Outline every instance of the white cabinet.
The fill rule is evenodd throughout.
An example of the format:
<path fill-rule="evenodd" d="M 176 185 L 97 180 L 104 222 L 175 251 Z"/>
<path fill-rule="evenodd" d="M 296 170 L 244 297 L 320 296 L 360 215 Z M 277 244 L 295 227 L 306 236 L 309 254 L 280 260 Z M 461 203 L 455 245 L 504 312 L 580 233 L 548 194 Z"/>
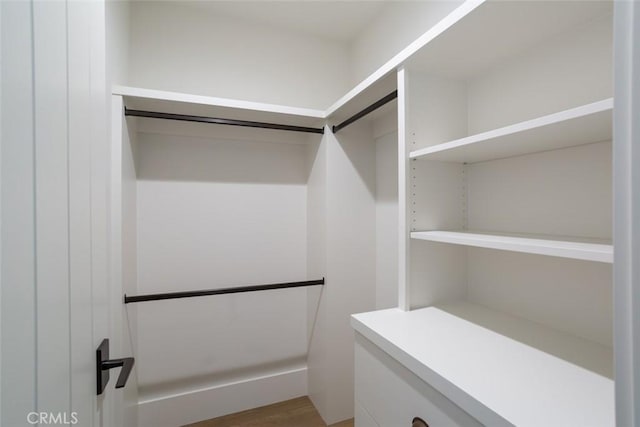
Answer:
<path fill-rule="evenodd" d="M 377 402 L 367 407 L 377 421 L 391 415 L 395 422 L 412 411 L 429 423 L 441 419 L 438 410 L 451 417 L 458 412 L 447 409 L 454 403 L 484 425 L 551 426 L 565 426 L 569 425 L 596 426 L 613 425 L 614 402 L 611 375 L 611 348 L 468 302 L 456 302 L 408 311 L 390 309 L 354 315 L 352 324 L 358 334 L 356 348 L 364 346 L 379 359 L 387 361 L 384 369 L 356 355 L 356 399 L 365 402 Z M 395 402 L 389 408 L 383 404 L 383 400 L 411 401 L 415 392 L 397 385 L 399 372 L 407 372 L 402 377 L 418 390 L 423 390 L 420 406 L 406 406 Z M 390 423 L 380 425 L 403 425 Z"/>
<path fill-rule="evenodd" d="M 458 426 L 473 427 L 481 424 L 417 376 L 362 335 L 357 334 L 355 348 L 355 374 L 356 404 L 360 409 L 356 413 L 356 427 L 410 427 L 415 416 L 421 418 L 431 427 Z"/>

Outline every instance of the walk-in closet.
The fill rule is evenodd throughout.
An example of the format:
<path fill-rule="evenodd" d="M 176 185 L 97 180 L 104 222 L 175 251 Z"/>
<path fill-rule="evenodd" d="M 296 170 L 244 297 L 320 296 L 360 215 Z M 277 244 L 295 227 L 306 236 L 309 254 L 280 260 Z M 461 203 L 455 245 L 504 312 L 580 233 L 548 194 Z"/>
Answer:
<path fill-rule="evenodd" d="M 613 2 L 467 2 L 431 5 L 433 14 L 443 15 L 325 111 L 125 86 L 114 89 L 114 121 L 123 128 L 125 158 L 135 172 L 135 194 L 129 199 L 135 218 L 136 296 L 127 305 L 137 324 L 139 416 L 144 425 L 183 420 L 185 410 L 205 419 L 308 394 L 327 424 L 354 417 L 356 426 L 403 426 L 416 419 L 431 425 L 614 425 L 613 183 Z M 152 300 L 166 292 L 182 292 L 179 299 Z M 288 283 L 297 287 L 261 290 L 261 283 L 277 288 Z"/>
<path fill-rule="evenodd" d="M 93 427 L 446 427 L 459 426 L 640 427 L 639 182 L 640 4 L 624 0 L 355 0 L 349 1 L 31 0 L 0 2 L 0 40 L 2 47 L 0 194 L 2 204 L 0 378 L 1 426 L 70 424 Z"/>

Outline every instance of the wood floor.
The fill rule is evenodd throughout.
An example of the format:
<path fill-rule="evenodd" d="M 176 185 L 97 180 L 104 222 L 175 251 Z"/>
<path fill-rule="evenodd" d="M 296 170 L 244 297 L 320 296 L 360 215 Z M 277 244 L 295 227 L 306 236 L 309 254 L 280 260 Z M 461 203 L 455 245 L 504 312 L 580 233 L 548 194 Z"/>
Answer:
<path fill-rule="evenodd" d="M 307 396 L 290 400 L 221 417 L 190 424 L 184 427 L 327 427 L 311 402 Z M 347 420 L 328 427 L 354 427 L 353 420 Z"/>

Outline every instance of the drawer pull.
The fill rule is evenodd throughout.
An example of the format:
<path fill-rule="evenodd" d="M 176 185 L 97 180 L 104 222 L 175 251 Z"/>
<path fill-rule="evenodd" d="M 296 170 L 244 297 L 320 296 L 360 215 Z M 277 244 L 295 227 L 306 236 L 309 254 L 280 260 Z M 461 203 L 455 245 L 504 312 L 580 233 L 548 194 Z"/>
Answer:
<path fill-rule="evenodd" d="M 410 427 L 429 427 L 427 423 L 425 421 L 418 417 L 415 417 L 412 422 L 412 426 Z"/>

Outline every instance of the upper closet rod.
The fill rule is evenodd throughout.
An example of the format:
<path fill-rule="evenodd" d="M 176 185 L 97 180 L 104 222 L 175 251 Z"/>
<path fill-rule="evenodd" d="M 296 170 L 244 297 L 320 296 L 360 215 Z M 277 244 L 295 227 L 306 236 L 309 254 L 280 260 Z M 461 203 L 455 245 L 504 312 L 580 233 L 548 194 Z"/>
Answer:
<path fill-rule="evenodd" d="M 377 109 L 391 101 L 397 98 L 398 91 L 396 90 L 382 98 L 351 117 L 347 119 L 341 123 L 333 126 L 332 130 L 334 134 L 343 128 L 347 126 Z"/>
<path fill-rule="evenodd" d="M 177 114 L 137 110 L 131 110 L 125 107 L 125 116 L 129 116 L 164 119 L 173 120 L 217 124 L 236 126 L 260 128 L 300 132 L 323 134 L 324 128 L 317 128 L 289 125 L 285 125 L 252 121 L 217 118 L 198 116 Z"/>

